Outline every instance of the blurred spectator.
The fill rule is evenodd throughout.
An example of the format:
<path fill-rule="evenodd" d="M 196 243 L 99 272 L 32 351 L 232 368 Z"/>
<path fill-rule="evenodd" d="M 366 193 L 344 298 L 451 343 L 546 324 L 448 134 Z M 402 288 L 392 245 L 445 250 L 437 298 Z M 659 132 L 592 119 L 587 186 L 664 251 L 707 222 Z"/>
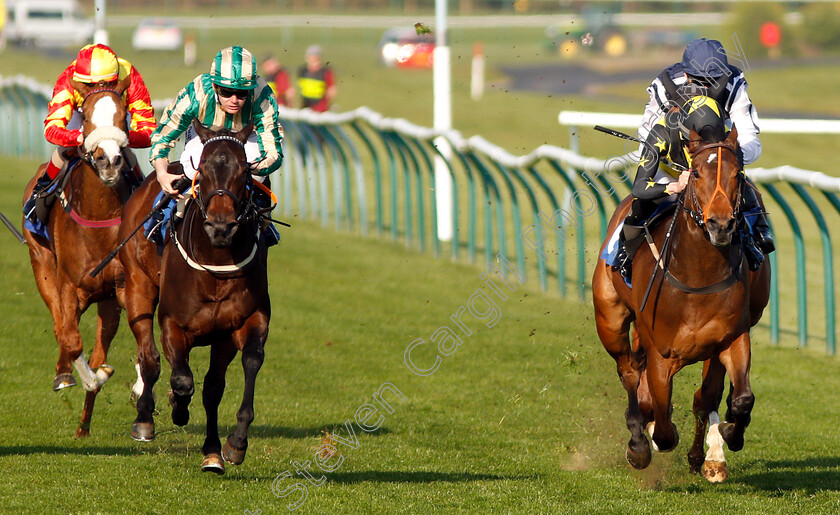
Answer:
<path fill-rule="evenodd" d="M 262 65 L 264 73 L 263 75 L 267 82 L 274 92 L 278 105 L 292 106 L 294 101 L 295 91 L 290 79 L 288 71 L 284 68 L 276 57 L 272 54 L 268 54 L 264 57 Z"/>
<path fill-rule="evenodd" d="M 337 91 L 332 70 L 323 64 L 321 58 L 321 47 L 317 45 L 312 45 L 307 48 L 305 56 L 307 62 L 300 69 L 298 73 L 298 86 L 300 90 L 302 101 L 302 107 L 319 112 L 328 111 Z"/>

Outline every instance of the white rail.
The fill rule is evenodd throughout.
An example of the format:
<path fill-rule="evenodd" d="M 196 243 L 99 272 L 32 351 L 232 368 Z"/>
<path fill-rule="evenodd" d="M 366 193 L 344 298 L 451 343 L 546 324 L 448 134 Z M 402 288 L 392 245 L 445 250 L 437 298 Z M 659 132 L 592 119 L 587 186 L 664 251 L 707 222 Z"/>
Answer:
<path fill-rule="evenodd" d="M 766 133 L 799 134 L 840 134 L 840 120 L 820 119 L 799 119 L 766 118 L 758 120 L 761 132 Z M 641 123 L 642 115 L 575 111 L 561 111 L 557 119 L 561 125 L 573 127 L 580 127 L 596 125 L 602 125 L 612 128 L 637 129 Z"/>

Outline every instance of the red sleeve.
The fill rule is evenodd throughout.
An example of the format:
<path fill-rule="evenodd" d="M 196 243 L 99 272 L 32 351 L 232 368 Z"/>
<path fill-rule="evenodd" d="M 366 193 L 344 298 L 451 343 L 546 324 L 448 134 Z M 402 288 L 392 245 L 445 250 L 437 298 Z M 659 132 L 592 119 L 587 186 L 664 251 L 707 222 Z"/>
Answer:
<path fill-rule="evenodd" d="M 131 83 L 126 94 L 126 103 L 131 120 L 129 130 L 129 146 L 133 148 L 145 148 L 151 146 L 151 135 L 156 127 L 154 111 L 148 90 L 138 70 L 129 64 L 130 69 Z"/>
<path fill-rule="evenodd" d="M 79 97 L 69 82 L 75 68 L 72 63 L 58 78 L 54 87 L 53 96 L 48 105 L 48 114 L 44 122 L 45 126 L 44 132 L 46 140 L 53 144 L 66 147 L 78 146 L 78 140 L 81 130 L 67 130 L 67 125 L 78 106 Z"/>
<path fill-rule="evenodd" d="M 333 72 L 331 68 L 326 69 L 325 78 L 326 87 L 330 87 L 334 85 L 334 77 Z"/>

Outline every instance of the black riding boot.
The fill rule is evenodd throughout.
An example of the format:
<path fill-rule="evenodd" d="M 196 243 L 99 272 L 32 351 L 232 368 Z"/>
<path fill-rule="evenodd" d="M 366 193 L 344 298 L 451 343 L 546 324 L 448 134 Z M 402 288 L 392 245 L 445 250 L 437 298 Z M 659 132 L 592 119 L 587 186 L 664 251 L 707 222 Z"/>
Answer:
<path fill-rule="evenodd" d="M 24 216 L 34 222 L 36 218 L 39 218 L 36 208 L 36 204 L 40 194 L 46 190 L 53 181 L 45 171 L 38 179 L 33 189 L 32 196 L 24 203 L 23 210 Z M 46 219 L 41 221 L 46 222 Z"/>
<path fill-rule="evenodd" d="M 617 261 L 620 274 L 628 280 L 631 280 L 632 265 L 633 257 L 641 244 L 644 240 L 644 227 L 643 223 L 645 219 L 642 203 L 638 200 L 634 200 L 631 206 L 631 209 L 624 222 L 619 238 L 616 261 Z"/>
<path fill-rule="evenodd" d="M 764 254 L 768 254 L 774 251 L 775 247 L 771 230 L 770 229 L 763 209 L 759 201 L 755 186 L 749 182 L 743 187 L 742 200 L 744 217 L 748 219 L 751 227 L 751 234 L 756 244 Z"/>

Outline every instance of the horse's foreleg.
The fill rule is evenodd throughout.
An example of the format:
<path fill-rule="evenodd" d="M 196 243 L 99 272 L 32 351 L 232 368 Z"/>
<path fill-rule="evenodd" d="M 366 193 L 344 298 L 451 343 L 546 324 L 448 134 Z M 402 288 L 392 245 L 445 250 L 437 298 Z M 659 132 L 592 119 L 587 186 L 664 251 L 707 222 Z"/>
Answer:
<path fill-rule="evenodd" d="M 754 405 L 755 398 L 750 386 L 749 375 L 751 354 L 749 334 L 745 332 L 732 343 L 729 348 L 720 354 L 720 358 L 731 380 L 732 388 L 727 402 L 729 406 L 726 416 L 727 422 L 720 425 L 720 432 L 730 450 L 735 451 L 742 450 L 744 443 L 744 433 L 751 420 L 751 411 Z"/>
<path fill-rule="evenodd" d="M 631 434 L 626 453 L 627 460 L 634 468 L 643 469 L 649 465 L 651 458 L 650 445 L 644 433 L 645 420 L 639 408 L 638 393 L 642 367 L 640 360 L 642 351 L 636 344 L 632 348 L 629 339 L 629 330 L 632 319 L 630 311 L 620 299 L 610 279 L 610 273 L 604 263 L 599 261 L 593 280 L 593 298 L 595 310 L 596 326 L 599 337 L 605 349 L 616 362 L 617 372 L 628 397 L 628 405 L 625 415 L 627 427 Z M 638 344 L 637 337 L 634 332 L 634 342 Z"/>
<path fill-rule="evenodd" d="M 61 296 L 57 285 L 58 281 L 56 259 L 52 251 L 41 244 L 41 240 L 33 236 L 29 231 L 24 229 L 23 234 L 27 241 L 33 273 L 39 293 L 49 310 L 54 324 L 54 336 L 59 346 L 59 357 L 57 361 L 53 387 L 55 391 L 77 385 L 72 373 L 72 361 L 67 353 L 61 345 L 59 338 L 64 316 L 62 308 Z"/>
<path fill-rule="evenodd" d="M 220 474 L 224 473 L 224 463 L 222 459 L 222 449 L 218 431 L 218 407 L 221 401 L 226 383 L 225 379 L 226 371 L 237 350 L 230 340 L 213 343 L 211 350 L 209 368 L 204 380 L 203 391 L 203 403 L 207 419 L 206 436 L 202 450 L 205 457 L 201 470 L 214 472 Z"/>
<path fill-rule="evenodd" d="M 695 394 L 693 409 L 696 421 L 695 437 L 691 448 L 688 454 L 689 463 L 691 472 L 696 473 L 702 472 L 704 477 L 711 482 L 720 482 L 725 480 L 728 476 L 723 447 L 723 440 L 719 431 L 719 421 L 718 409 L 723 393 L 725 369 L 716 356 L 704 363 L 702 385 Z M 704 436 L 709 450 L 704 455 L 703 448 Z M 708 423 L 708 435 L 705 434 Z"/>
<path fill-rule="evenodd" d="M 133 276 L 126 274 L 126 307 L 128 323 L 137 342 L 137 366 L 142 390 L 140 391 L 136 404 L 137 416 L 132 426 L 131 437 L 139 441 L 150 441 L 154 439 L 154 423 L 153 414 L 155 407 L 155 401 L 153 389 L 160 375 L 160 356 L 154 340 L 153 325 L 153 320 L 156 303 L 158 296 L 158 290 L 150 280 L 144 276 Z"/>
<path fill-rule="evenodd" d="M 106 364 L 108 350 L 118 328 L 120 311 L 115 299 L 108 299 L 98 303 L 98 319 L 95 346 L 90 358 L 89 367 L 96 370 L 95 374 L 97 386 L 95 390 L 86 393 L 84 405 L 82 419 L 75 435 L 76 438 L 89 436 L 90 425 L 96 397 L 99 390 L 113 373 L 113 368 Z"/>
<path fill-rule="evenodd" d="M 189 365 L 189 347 L 186 335 L 181 327 L 171 318 L 167 316 L 162 316 L 159 321 L 161 328 L 161 335 L 163 351 L 172 368 L 170 382 L 171 390 L 168 395 L 172 409 L 172 420 L 175 425 L 184 426 L 189 422 L 189 405 L 195 390 L 192 370 Z"/>
<path fill-rule="evenodd" d="M 671 420 L 671 400 L 673 375 L 676 371 L 672 370 L 673 366 L 670 360 L 666 360 L 656 352 L 647 353 L 647 362 L 646 373 L 654 414 L 654 423 L 651 435 L 655 450 L 662 452 L 667 452 L 672 450 L 678 445 L 679 439 L 676 427 Z"/>
<path fill-rule="evenodd" d="M 237 413 L 237 425 L 233 433 L 229 435 L 223 449 L 223 455 L 226 461 L 236 465 L 241 464 L 244 460 L 248 444 L 247 435 L 248 429 L 254 418 L 254 410 L 253 406 L 256 378 L 264 360 L 264 347 L 268 332 L 268 317 L 263 313 L 257 313 L 249 319 L 243 327 L 233 333 L 234 344 L 242 350 L 242 364 L 245 378 L 245 382 L 242 403 Z"/>

